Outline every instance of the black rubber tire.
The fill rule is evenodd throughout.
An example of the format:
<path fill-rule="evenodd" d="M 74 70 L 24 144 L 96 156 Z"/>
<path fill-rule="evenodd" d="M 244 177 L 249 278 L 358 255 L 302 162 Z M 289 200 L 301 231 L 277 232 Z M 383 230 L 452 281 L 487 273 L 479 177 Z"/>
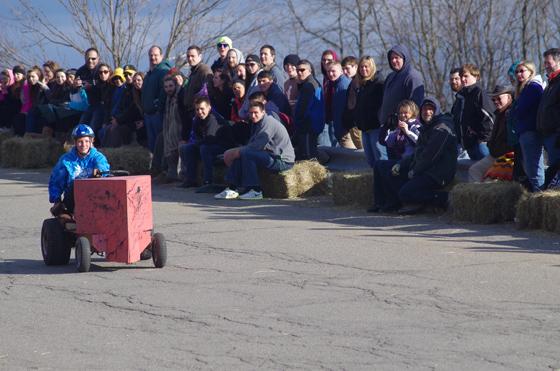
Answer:
<path fill-rule="evenodd" d="M 91 256 L 91 246 L 89 240 L 85 237 L 79 237 L 76 241 L 75 245 L 75 249 L 76 267 L 78 272 L 87 272 L 90 270 Z"/>
<path fill-rule="evenodd" d="M 44 262 L 47 265 L 63 265 L 68 264 L 71 252 L 71 246 L 68 245 L 63 227 L 57 218 L 44 219 L 41 232 L 41 250 Z"/>
<path fill-rule="evenodd" d="M 152 257 L 155 268 L 161 268 L 166 265 L 167 257 L 167 250 L 165 238 L 162 233 L 155 233 L 152 237 L 152 248 L 151 246 L 152 253 Z"/>

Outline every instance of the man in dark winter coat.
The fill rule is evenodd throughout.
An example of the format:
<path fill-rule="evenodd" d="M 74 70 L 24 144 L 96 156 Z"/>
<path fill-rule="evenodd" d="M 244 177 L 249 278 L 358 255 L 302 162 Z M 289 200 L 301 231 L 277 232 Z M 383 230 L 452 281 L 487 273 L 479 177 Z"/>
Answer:
<path fill-rule="evenodd" d="M 291 116 L 291 108 L 288 100 L 280 88 L 277 83 L 274 82 L 274 77 L 271 71 L 264 70 L 259 73 L 257 78 L 259 83 L 258 87 L 265 95 L 268 102 L 274 103 L 278 109 L 278 111 L 283 113 L 287 115 L 287 116 Z"/>
<path fill-rule="evenodd" d="M 460 146 L 461 141 L 459 115 L 462 110 L 463 104 L 463 96 L 459 94 L 463 86 L 461 78 L 461 67 L 456 67 L 451 70 L 449 76 L 449 85 L 451 89 L 454 99 L 454 101 L 450 112 L 453 117 L 454 121 L 454 130 L 456 134 L 459 145 Z M 460 148 L 460 152 L 465 151 Z M 461 152 L 458 156 L 461 157 Z"/>
<path fill-rule="evenodd" d="M 209 66 L 202 62 L 202 51 L 200 47 L 196 46 L 190 46 L 187 50 L 187 61 L 191 69 L 187 85 L 184 94 L 182 104 L 180 111 L 183 129 L 183 137 L 188 137 L 192 128 L 192 121 L 195 109 L 194 104 L 195 98 L 198 96 L 208 95 L 208 87 L 212 85 L 213 73 Z"/>
<path fill-rule="evenodd" d="M 168 71 L 172 68 L 169 61 L 163 60 L 162 49 L 158 46 L 152 46 L 149 50 L 149 55 L 150 69 L 146 75 L 143 82 L 141 99 L 144 116 L 144 125 L 146 128 L 148 140 L 148 147 L 153 154 L 155 147 L 156 139 L 163 129 L 163 118 L 162 113 L 165 106 L 165 93 L 163 87 L 163 80 Z"/>
<path fill-rule="evenodd" d="M 457 163 L 456 148 L 457 144 L 456 137 L 453 131 L 453 120 L 449 114 L 440 114 L 439 102 L 433 98 L 426 98 L 420 108 L 421 112 L 420 119 L 423 125 L 420 129 L 420 133 L 413 156 L 406 157 L 396 163 L 390 160 L 378 161 L 374 171 L 378 173 L 379 182 L 375 182 L 375 205 L 367 211 L 371 212 L 396 210 L 400 205 L 404 205 L 398 212 L 402 214 L 411 214 L 419 212 L 426 206 L 431 205 L 446 208 L 449 194 L 442 189 L 452 181 L 455 175 Z"/>
<path fill-rule="evenodd" d="M 336 61 L 326 66 L 328 82 L 324 84 L 325 88 L 324 94 L 325 100 L 324 104 L 325 110 L 325 115 L 326 127 L 328 131 L 328 146 L 335 147 L 340 140 L 342 146 L 342 140 L 345 136 L 345 142 L 351 141 L 348 134 L 348 130 L 343 127 L 343 117 L 347 100 L 348 90 L 351 80 L 343 74 L 341 63 Z M 326 134 L 324 130 L 323 135 Z"/>
<path fill-rule="evenodd" d="M 486 144 L 490 137 L 494 123 L 494 106 L 488 94 L 480 85 L 480 70 L 475 66 L 471 64 L 465 64 L 461 70 L 461 76 L 463 87 L 457 95 L 462 97 L 462 109 L 455 114 L 455 122 L 459 124 L 461 131 L 462 145 L 467 152 L 471 160 L 479 161 L 490 153 Z"/>
<path fill-rule="evenodd" d="M 76 72 L 76 77 L 79 77 L 87 94 L 90 95 L 95 84 L 97 72 L 97 66 L 99 63 L 99 54 L 96 48 L 88 48 L 84 54 L 85 62 Z M 90 104 L 85 112 L 84 111 L 80 119 L 80 123 L 95 124 L 99 119 L 94 117 L 94 112 L 99 111 L 97 106 L 93 104 Z"/>
<path fill-rule="evenodd" d="M 265 71 L 269 71 L 273 74 L 274 82 L 279 86 L 282 91 L 284 90 L 284 85 L 286 78 L 284 72 L 282 68 L 276 64 L 276 52 L 274 47 L 270 45 L 263 45 L 260 49 L 260 56 L 261 62 Z"/>
<path fill-rule="evenodd" d="M 392 72 L 387 77 L 384 84 L 384 90 L 382 106 L 379 112 L 379 118 L 381 125 L 385 124 L 391 115 L 395 114 L 398 104 L 403 100 L 412 100 L 419 106 L 422 102 L 424 98 L 424 83 L 421 75 L 411 64 L 411 58 L 408 49 L 404 46 L 400 45 L 396 45 L 388 51 L 387 56 Z"/>
<path fill-rule="evenodd" d="M 298 89 L 299 93 L 294 114 L 296 150 L 296 156 L 298 160 L 305 160 L 317 157 L 317 140 L 318 134 L 322 132 L 324 125 L 324 110 L 322 102 L 319 97 L 321 96 L 321 87 L 314 75 L 312 66 L 309 61 L 304 59 L 299 62 L 297 66 L 298 82 L 299 80 Z"/>
<path fill-rule="evenodd" d="M 514 150 L 508 142 L 507 116 L 512 105 L 514 92 L 510 86 L 497 85 L 494 90 L 490 95 L 493 102 L 497 109 L 494 111 L 495 119 L 495 123 L 490 137 L 487 143 L 490 154 L 472 165 L 469 169 L 469 182 L 482 182 L 487 171 L 494 163 L 498 158 Z"/>
<path fill-rule="evenodd" d="M 537 130 L 543 136 L 544 144 L 548 157 L 548 162 L 550 166 L 555 166 L 560 164 L 560 48 L 553 48 L 544 52 L 544 63 L 548 78 L 548 84 L 543 94 L 538 108 L 537 117 Z"/>
<path fill-rule="evenodd" d="M 199 160 L 202 161 L 203 169 L 203 185 L 211 184 L 213 180 L 213 166 L 217 156 L 233 146 L 233 135 L 230 127 L 224 120 L 217 117 L 211 111 L 212 107 L 208 97 L 197 97 L 195 100 L 195 117 L 193 120 L 193 126 L 191 134 L 189 138 L 182 138 L 186 143 L 180 145 L 179 149 L 181 160 L 181 172 L 184 177 L 183 183 L 179 187 L 186 188 L 197 186 L 196 182 L 198 165 Z"/>

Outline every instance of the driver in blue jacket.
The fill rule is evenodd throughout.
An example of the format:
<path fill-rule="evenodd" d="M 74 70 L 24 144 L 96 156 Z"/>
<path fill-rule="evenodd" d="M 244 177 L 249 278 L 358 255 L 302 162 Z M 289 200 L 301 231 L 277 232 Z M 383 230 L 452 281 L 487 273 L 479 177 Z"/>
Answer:
<path fill-rule="evenodd" d="M 49 201 L 54 204 L 51 210 L 53 214 L 58 215 L 65 209 L 69 212 L 73 214 L 74 206 L 73 183 L 75 179 L 90 178 L 102 172 L 110 171 L 110 166 L 105 156 L 93 146 L 94 137 L 94 133 L 91 127 L 85 124 L 80 124 L 72 130 L 72 137 L 74 141 L 74 147 L 68 152 L 62 155 L 52 171 L 49 182 Z"/>

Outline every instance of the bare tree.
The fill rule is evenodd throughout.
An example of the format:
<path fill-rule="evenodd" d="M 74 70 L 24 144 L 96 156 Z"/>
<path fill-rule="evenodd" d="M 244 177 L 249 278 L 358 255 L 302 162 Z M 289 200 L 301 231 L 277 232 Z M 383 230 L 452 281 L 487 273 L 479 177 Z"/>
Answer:
<path fill-rule="evenodd" d="M 67 32 L 48 18 L 44 17 L 40 10 L 28 0 L 21 0 L 20 7 L 12 10 L 22 32 L 35 38 L 39 45 L 48 42 L 54 45 L 69 48 L 82 54 L 87 47 L 95 47 L 100 50 L 101 54 L 112 59 L 112 63 L 116 66 L 129 62 L 138 63 L 140 52 L 145 46 L 146 38 L 152 27 L 151 19 L 156 9 L 148 11 L 148 0 L 105 0 L 99 1 L 77 0 L 57 0 L 69 16 L 71 24 L 75 25 L 76 32 Z"/>

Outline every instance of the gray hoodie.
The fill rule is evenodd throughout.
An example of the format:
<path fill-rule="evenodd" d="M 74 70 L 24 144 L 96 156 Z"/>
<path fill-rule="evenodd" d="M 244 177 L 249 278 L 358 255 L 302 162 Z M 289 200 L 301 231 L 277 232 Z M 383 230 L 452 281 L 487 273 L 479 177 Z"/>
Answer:
<path fill-rule="evenodd" d="M 404 60 L 403 67 L 398 71 L 391 72 L 387 77 L 384 84 L 384 91 L 382 105 L 379 111 L 379 118 L 381 125 L 385 124 L 390 115 L 394 114 L 399 103 L 403 100 L 413 100 L 419 107 L 424 99 L 424 83 L 421 75 L 411 64 L 409 50 L 404 46 L 400 45 L 396 45 L 388 51 L 387 56 L 390 66 L 390 54 L 394 52 L 402 56 Z"/>

